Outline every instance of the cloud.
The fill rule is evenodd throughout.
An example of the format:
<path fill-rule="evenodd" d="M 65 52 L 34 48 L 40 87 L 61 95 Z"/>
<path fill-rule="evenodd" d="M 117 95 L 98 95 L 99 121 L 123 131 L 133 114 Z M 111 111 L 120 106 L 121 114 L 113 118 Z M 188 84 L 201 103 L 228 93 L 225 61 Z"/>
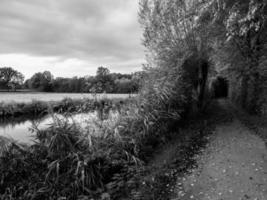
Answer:
<path fill-rule="evenodd" d="M 46 58 L 55 58 L 57 63 L 66 64 L 67 61 L 74 65 L 86 68 L 86 63 L 94 69 L 99 66 L 91 66 L 95 64 L 97 65 L 112 64 L 115 70 L 122 71 L 126 68 L 131 71 L 130 67 L 137 68 L 143 61 L 143 48 L 141 44 L 141 29 L 138 23 L 137 15 L 138 9 L 138 0 L 44 0 L 0 0 L 0 55 L 0 65 L 2 65 L 1 60 L 6 60 L 2 57 L 8 55 L 20 55 L 37 58 L 41 59 L 39 64 L 37 59 L 36 64 L 40 66 Z M 66 70 L 73 71 L 69 66 Z M 81 71 L 92 71 L 85 69 Z M 128 65 L 122 66 L 126 63 Z"/>

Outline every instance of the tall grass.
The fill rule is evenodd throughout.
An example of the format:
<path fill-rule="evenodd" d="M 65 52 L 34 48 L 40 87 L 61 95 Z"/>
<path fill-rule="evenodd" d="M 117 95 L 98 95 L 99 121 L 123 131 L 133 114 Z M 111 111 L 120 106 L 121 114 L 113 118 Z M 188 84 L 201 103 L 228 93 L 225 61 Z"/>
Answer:
<path fill-rule="evenodd" d="M 141 163 L 139 152 L 140 146 L 139 141 L 141 141 L 140 135 L 133 133 L 133 130 L 138 131 L 136 122 L 139 114 L 134 104 L 131 108 L 123 109 L 120 114 L 114 119 L 106 120 L 94 125 L 100 130 L 98 136 L 89 131 L 85 132 L 77 123 L 71 123 L 66 119 L 58 118 L 54 114 L 54 123 L 48 128 L 44 130 L 39 130 L 37 126 L 33 130 L 36 134 L 35 144 L 28 146 L 23 146 L 14 142 L 9 143 L 6 148 L 2 150 L 0 161 L 0 172 L 1 176 L 0 189 L 0 199 L 75 199 L 92 198 L 99 196 L 105 192 L 115 195 L 118 191 L 127 190 L 126 186 L 127 178 L 134 174 L 134 172 Z"/>

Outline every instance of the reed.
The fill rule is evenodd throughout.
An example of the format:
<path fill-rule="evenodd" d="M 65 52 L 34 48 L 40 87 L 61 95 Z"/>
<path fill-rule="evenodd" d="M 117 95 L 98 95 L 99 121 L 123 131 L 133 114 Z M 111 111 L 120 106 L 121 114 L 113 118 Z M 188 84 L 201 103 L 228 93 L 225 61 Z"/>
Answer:
<path fill-rule="evenodd" d="M 120 109 L 119 107 L 124 104 L 128 102 L 133 101 L 132 99 L 119 99 L 121 98 L 113 99 L 74 99 L 66 98 L 61 101 L 57 102 L 51 102 L 35 101 L 35 100 L 30 103 L 14 103 L 16 102 L 6 103 L 2 102 L 0 105 L 0 118 L 12 118 L 25 117 L 42 116 L 52 111 L 58 113 L 62 113 L 67 112 L 72 113 L 76 112 L 79 113 L 84 112 L 88 112 L 100 109 Z"/>
<path fill-rule="evenodd" d="M 83 199 L 84 196 L 94 198 L 101 195 L 107 191 L 111 194 L 121 190 L 125 185 L 126 177 L 133 173 L 135 168 L 142 163 L 139 156 L 137 139 L 138 135 L 132 134 L 134 129 L 130 131 L 125 128 L 129 121 L 138 116 L 137 110 L 133 107 L 125 110 L 112 119 L 104 120 L 100 119 L 99 123 L 95 123 L 95 126 L 100 133 L 97 135 L 80 127 L 78 123 L 72 123 L 67 119 L 58 118 L 57 115 L 53 115 L 54 119 L 54 123 L 48 128 L 44 130 L 39 130 L 37 126 L 32 129 L 36 134 L 35 144 L 28 146 L 22 145 L 13 141 L 7 144 L 6 148 L 2 149 L 0 160 L 0 173 L 2 176 L 0 186 L 0 199 Z M 128 113 L 131 108 L 131 114 Z"/>

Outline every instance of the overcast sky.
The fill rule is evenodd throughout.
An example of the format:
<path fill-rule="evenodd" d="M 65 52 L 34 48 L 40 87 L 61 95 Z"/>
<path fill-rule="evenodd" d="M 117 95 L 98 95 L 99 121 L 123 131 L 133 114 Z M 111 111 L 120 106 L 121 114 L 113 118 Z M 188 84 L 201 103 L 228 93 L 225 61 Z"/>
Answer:
<path fill-rule="evenodd" d="M 94 75 L 98 66 L 104 66 L 109 68 L 113 72 L 129 73 L 141 69 L 141 64 L 144 63 L 144 50 L 141 44 L 142 31 L 138 22 L 138 0 L 0 0 L 0 67 L 6 66 L 10 66 L 20 71 L 28 78 L 34 73 L 40 71 L 49 70 L 56 76 L 64 76 L 68 77 L 77 76 Z"/>

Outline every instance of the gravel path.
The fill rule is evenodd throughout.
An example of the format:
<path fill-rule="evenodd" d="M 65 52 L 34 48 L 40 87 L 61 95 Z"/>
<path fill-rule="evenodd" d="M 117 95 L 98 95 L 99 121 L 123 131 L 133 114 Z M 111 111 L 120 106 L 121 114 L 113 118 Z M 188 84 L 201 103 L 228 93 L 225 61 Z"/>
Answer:
<path fill-rule="evenodd" d="M 196 156 L 198 167 L 194 169 L 186 176 L 178 179 L 176 189 L 177 197 L 172 200 L 188 200 L 192 199 L 203 200 L 246 200 L 250 199 L 255 200 L 267 200 L 267 149 L 262 139 L 254 134 L 237 119 L 233 119 L 233 121 L 225 123 L 216 127 L 215 133 L 211 136 L 210 141 L 207 147 L 201 154 Z"/>

